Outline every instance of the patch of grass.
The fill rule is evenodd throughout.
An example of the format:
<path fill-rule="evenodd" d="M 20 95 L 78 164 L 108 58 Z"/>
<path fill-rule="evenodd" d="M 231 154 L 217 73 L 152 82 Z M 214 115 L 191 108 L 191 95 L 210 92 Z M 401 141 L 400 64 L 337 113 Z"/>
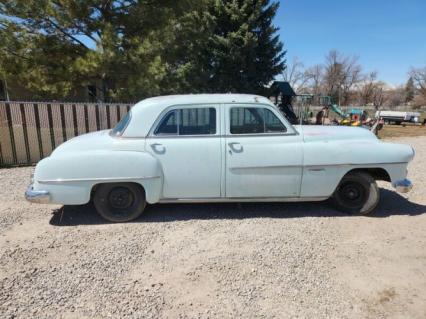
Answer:
<path fill-rule="evenodd" d="M 426 136 L 426 126 L 420 125 L 412 125 L 406 124 L 408 125 L 384 125 L 383 129 L 379 131 L 378 136 L 380 139 L 386 138 L 403 137 L 407 137 Z"/>

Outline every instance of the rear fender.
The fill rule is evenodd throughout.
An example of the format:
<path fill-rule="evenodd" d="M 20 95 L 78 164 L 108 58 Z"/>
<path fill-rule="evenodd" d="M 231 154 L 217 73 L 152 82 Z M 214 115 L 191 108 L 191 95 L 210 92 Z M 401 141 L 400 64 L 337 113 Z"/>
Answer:
<path fill-rule="evenodd" d="M 132 182 L 140 184 L 145 190 L 147 203 L 154 203 L 158 201 L 161 195 L 163 176 L 160 164 L 153 156 L 145 152 L 123 151 L 112 151 L 94 150 L 96 151 L 81 152 L 77 154 L 58 155 L 49 157 L 39 162 L 36 168 L 34 178 L 34 188 L 49 191 L 52 203 L 72 205 L 84 204 L 90 201 L 91 192 L 94 186 L 102 183 L 119 182 Z"/>

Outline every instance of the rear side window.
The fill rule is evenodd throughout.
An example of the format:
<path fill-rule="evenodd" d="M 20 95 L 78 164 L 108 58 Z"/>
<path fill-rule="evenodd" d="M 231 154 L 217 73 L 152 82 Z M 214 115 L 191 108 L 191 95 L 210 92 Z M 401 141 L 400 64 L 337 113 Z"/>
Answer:
<path fill-rule="evenodd" d="M 113 129 L 112 129 L 110 134 L 113 136 L 118 136 L 122 134 L 129 123 L 131 116 L 129 111 L 117 124 Z"/>
<path fill-rule="evenodd" d="M 167 113 L 160 122 L 154 133 L 156 135 L 177 135 L 181 136 L 188 135 L 212 135 L 216 134 L 216 108 L 183 108 L 174 110 Z"/>
<path fill-rule="evenodd" d="M 271 111 L 265 108 L 251 108 L 237 107 L 231 108 L 230 117 L 230 134 L 251 134 L 274 133 L 282 133 L 287 131 L 286 128 L 278 117 Z"/>

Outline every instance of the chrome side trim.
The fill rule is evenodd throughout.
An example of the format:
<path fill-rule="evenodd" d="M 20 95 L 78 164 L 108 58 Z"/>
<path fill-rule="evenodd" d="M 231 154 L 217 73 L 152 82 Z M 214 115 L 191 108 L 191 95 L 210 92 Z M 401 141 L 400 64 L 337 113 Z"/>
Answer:
<path fill-rule="evenodd" d="M 313 201 L 323 201 L 329 198 L 327 197 L 255 197 L 251 198 L 243 197 L 240 198 L 236 197 L 231 198 L 163 198 L 159 200 L 159 203 L 210 203 L 233 202 L 292 202 Z"/>
<path fill-rule="evenodd" d="M 31 185 L 29 185 L 25 193 L 25 199 L 30 202 L 35 203 L 46 204 L 50 202 L 50 195 L 48 191 L 44 190 L 34 190 L 32 183 Z"/>
<path fill-rule="evenodd" d="M 233 167 L 229 169 L 234 170 L 243 169 L 266 168 L 275 168 L 279 167 L 286 168 L 300 168 L 307 169 L 311 171 L 319 171 L 324 170 L 324 167 L 340 167 L 344 166 L 365 167 L 381 165 L 398 164 L 407 164 L 407 162 L 393 162 L 388 163 L 375 163 L 353 164 L 349 163 L 345 164 L 334 164 L 312 165 L 290 165 L 263 167 L 264 166 L 254 167 Z M 89 178 L 67 179 L 60 179 L 62 178 L 47 180 L 38 180 L 38 183 L 46 184 L 49 183 L 63 183 L 72 182 L 95 181 L 123 181 L 143 179 L 150 179 L 161 178 L 160 174 L 155 176 L 130 177 L 96 178 Z"/>
<path fill-rule="evenodd" d="M 408 164 L 405 162 L 397 162 L 393 163 L 376 163 L 354 164 L 348 163 L 340 164 L 336 164 L 302 165 L 282 165 L 260 166 L 248 166 L 230 167 L 231 170 L 252 169 L 267 169 L 290 168 L 301 168 L 306 169 L 310 171 L 325 171 L 325 168 L 330 167 L 341 167 L 352 166 L 357 167 L 361 166 L 361 168 L 370 168 L 370 166 L 384 165 L 395 164 Z"/>
<path fill-rule="evenodd" d="M 317 167 L 319 168 L 308 168 L 309 171 L 317 172 L 321 171 L 325 171 L 325 168 Z"/>
<path fill-rule="evenodd" d="M 408 179 L 402 179 L 404 180 L 399 180 L 392 183 L 392 185 L 396 190 L 397 192 L 404 193 L 408 193 L 413 187 L 413 186 L 412 182 Z"/>
<path fill-rule="evenodd" d="M 38 180 L 38 183 L 45 183 L 43 184 L 52 183 L 61 183 L 74 182 L 95 181 L 126 181 L 130 180 L 149 179 L 159 178 L 162 176 L 145 176 L 141 177 L 124 177 L 104 178 L 90 178 L 70 179 L 62 179 L 42 180 Z"/>
<path fill-rule="evenodd" d="M 359 163 L 357 164 L 353 163 L 349 163 L 329 164 L 322 164 L 308 165 L 304 165 L 303 167 L 308 169 L 312 168 L 321 167 L 333 167 L 350 166 L 361 166 L 362 169 L 365 165 L 366 167 L 364 168 L 375 168 L 373 167 L 369 167 L 371 166 L 395 164 L 409 164 L 406 162 L 389 162 L 385 163 L 381 162 L 383 163 Z"/>

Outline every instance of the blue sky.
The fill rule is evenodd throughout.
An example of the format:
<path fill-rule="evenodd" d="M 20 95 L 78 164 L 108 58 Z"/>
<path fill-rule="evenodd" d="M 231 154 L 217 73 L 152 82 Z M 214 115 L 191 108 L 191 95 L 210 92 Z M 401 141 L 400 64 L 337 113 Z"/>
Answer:
<path fill-rule="evenodd" d="M 391 84 L 396 85 L 405 83 L 407 79 L 407 73 L 411 66 L 419 67 L 426 65 L 426 0 L 280 0 L 280 8 L 275 19 L 275 23 L 280 29 L 279 33 L 287 51 L 287 60 L 291 61 L 294 56 L 299 57 L 306 66 L 322 63 L 327 52 L 332 49 L 336 49 L 346 55 L 358 55 L 365 71 L 378 71 L 380 79 Z"/>

